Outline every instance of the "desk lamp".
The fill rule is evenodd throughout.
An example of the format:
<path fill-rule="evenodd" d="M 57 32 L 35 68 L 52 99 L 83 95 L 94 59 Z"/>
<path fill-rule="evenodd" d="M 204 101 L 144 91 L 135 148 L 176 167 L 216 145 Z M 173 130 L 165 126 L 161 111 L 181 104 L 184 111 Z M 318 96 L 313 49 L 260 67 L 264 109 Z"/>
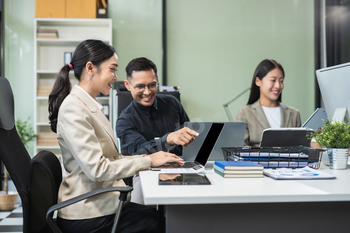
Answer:
<path fill-rule="evenodd" d="M 249 88 L 246 89 L 242 92 L 236 96 L 231 100 L 225 104 L 223 106 L 225 110 L 227 115 L 230 122 L 233 122 L 233 119 L 231 114 L 228 108 L 228 105 L 237 99 L 242 95 L 249 90 L 251 89 Z"/>

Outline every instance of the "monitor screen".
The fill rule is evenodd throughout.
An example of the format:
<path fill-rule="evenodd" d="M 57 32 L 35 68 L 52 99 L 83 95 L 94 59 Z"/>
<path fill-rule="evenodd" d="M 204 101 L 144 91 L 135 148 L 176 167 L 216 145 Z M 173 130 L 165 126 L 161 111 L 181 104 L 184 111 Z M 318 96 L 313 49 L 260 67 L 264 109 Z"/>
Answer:
<path fill-rule="evenodd" d="M 317 80 L 320 88 L 321 94 L 327 114 L 328 118 L 333 118 L 334 121 L 345 121 L 347 124 L 350 118 L 349 116 L 350 110 L 350 63 L 346 63 L 339 65 L 320 69 L 316 71 Z M 346 113 L 344 112 L 344 108 L 346 108 Z"/>

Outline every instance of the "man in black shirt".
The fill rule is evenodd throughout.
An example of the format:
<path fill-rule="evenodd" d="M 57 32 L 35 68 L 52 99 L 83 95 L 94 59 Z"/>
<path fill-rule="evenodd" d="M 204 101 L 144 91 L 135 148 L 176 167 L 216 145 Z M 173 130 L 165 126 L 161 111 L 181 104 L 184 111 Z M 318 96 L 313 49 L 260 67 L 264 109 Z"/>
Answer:
<path fill-rule="evenodd" d="M 174 96 L 168 95 L 157 95 L 158 89 L 158 82 L 157 69 L 154 63 L 146 58 L 142 58 L 133 59 L 126 67 L 127 80 L 124 81 L 125 86 L 131 93 L 134 99 L 128 107 L 122 112 L 117 121 L 116 128 L 117 137 L 121 139 L 121 147 L 126 149 L 130 155 L 141 154 L 150 154 L 159 151 L 168 151 L 180 155 L 182 154 L 182 146 L 186 146 L 194 140 L 198 133 L 186 127 L 182 128 L 185 121 L 190 121 L 180 102 Z"/>

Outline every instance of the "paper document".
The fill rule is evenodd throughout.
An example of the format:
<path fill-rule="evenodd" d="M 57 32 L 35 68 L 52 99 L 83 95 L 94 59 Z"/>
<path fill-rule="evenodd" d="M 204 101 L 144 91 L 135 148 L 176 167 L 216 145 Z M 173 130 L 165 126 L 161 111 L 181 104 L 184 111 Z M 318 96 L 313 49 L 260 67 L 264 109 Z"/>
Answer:
<path fill-rule="evenodd" d="M 268 169 L 264 169 L 264 174 L 272 178 L 277 179 L 332 179 L 337 178 L 333 175 L 331 175 L 321 171 L 316 170 L 306 166 L 306 167 L 302 168 L 298 168 L 294 169 L 290 168 L 286 168 Z"/>

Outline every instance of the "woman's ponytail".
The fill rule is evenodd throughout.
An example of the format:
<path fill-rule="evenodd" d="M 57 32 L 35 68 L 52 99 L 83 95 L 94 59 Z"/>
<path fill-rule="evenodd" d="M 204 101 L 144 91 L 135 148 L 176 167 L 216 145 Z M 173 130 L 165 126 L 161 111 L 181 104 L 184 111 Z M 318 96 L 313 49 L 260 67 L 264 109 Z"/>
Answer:
<path fill-rule="evenodd" d="M 71 69 L 69 65 L 65 65 L 60 71 L 57 76 L 56 79 L 53 89 L 49 96 L 49 108 L 48 106 L 49 114 L 49 121 L 51 128 L 53 132 L 57 133 L 57 124 L 58 112 L 61 105 L 63 101 L 70 92 L 71 90 L 71 84 L 69 78 L 69 73 L 70 69 Z"/>

